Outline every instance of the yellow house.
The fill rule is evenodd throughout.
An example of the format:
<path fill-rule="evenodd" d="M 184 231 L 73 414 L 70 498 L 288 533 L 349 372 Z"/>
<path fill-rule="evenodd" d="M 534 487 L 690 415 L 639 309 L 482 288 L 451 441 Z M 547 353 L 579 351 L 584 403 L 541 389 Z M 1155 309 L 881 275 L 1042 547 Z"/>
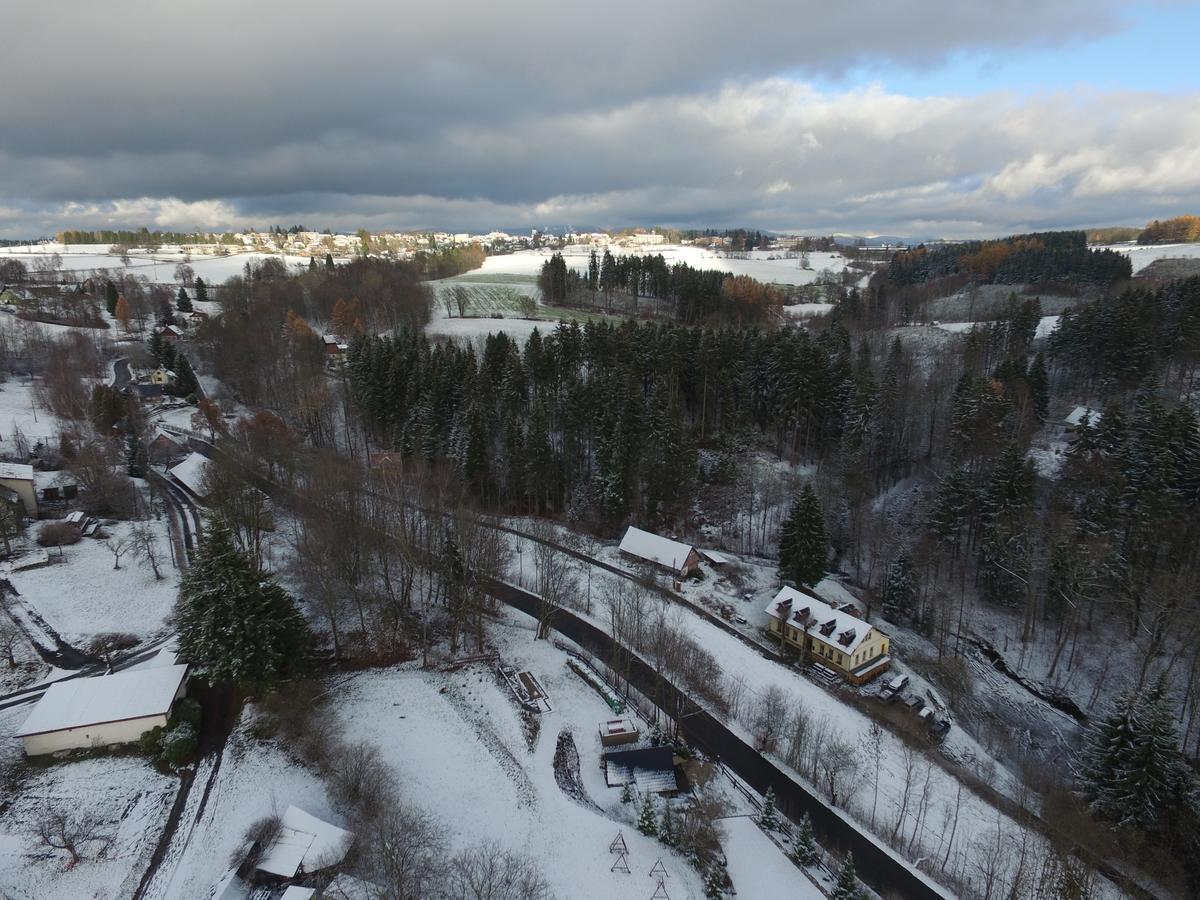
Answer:
<path fill-rule="evenodd" d="M 160 366 L 150 373 L 150 383 L 155 385 L 168 386 L 174 383 L 176 379 L 176 374 L 172 371 Z"/>
<path fill-rule="evenodd" d="M 767 607 L 770 631 L 785 644 L 810 653 L 812 660 L 836 672 L 849 682 L 858 685 L 865 683 L 888 669 L 890 665 L 890 637 L 856 615 L 789 587 L 783 587 Z"/>
<path fill-rule="evenodd" d="M 34 480 L 34 473 L 32 465 L 27 465 L 8 463 L 0 463 L 0 487 L 9 489 L 15 493 L 22 503 L 26 515 L 32 518 L 37 518 L 38 511 Z"/>

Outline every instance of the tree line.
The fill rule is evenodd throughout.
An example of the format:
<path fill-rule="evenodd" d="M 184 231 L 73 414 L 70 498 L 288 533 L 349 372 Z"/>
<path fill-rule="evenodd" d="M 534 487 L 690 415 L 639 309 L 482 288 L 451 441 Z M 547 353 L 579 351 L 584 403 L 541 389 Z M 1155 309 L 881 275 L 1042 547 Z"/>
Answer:
<path fill-rule="evenodd" d="M 1086 234 L 1082 230 L 1018 235 L 990 241 L 971 241 L 930 246 L 923 245 L 895 253 L 886 271 L 886 277 L 893 284 L 899 286 L 919 284 L 956 275 L 966 275 L 976 283 L 995 284 L 1073 283 L 1103 287 L 1132 276 L 1132 265 L 1128 256 L 1117 251 L 1088 248 Z"/>
<path fill-rule="evenodd" d="M 561 254 L 555 253 L 543 265 L 537 282 L 546 303 L 597 306 L 597 297 L 603 297 L 605 308 L 611 309 L 614 296 L 628 299 L 636 311 L 640 297 L 655 300 L 655 311 L 673 315 L 677 321 L 690 325 L 721 322 L 748 325 L 771 321 L 783 306 L 783 295 L 775 288 L 745 276 L 733 276 L 721 270 L 696 269 L 682 262 L 669 265 L 661 254 L 641 256 L 624 254 L 615 256 L 606 249 L 601 256 L 594 249 L 590 254 L 586 273 L 580 274 L 569 267 Z"/>

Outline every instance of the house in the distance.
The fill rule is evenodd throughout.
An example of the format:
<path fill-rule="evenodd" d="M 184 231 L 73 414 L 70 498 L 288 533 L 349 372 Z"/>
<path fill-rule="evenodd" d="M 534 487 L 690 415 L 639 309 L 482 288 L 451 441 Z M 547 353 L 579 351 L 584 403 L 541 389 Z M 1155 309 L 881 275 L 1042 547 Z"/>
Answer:
<path fill-rule="evenodd" d="M 166 726 L 174 704 L 186 691 L 187 665 L 173 665 L 56 682 L 49 687 L 16 734 L 22 738 L 26 754 L 30 756 L 48 754 L 64 750 L 132 743 L 157 726 Z"/>
<path fill-rule="evenodd" d="M 0 487 L 13 492 L 20 501 L 26 515 L 32 518 L 37 518 L 38 514 L 37 500 L 34 482 L 34 471 L 31 465 L 8 463 L 0 463 Z"/>
<path fill-rule="evenodd" d="M 786 645 L 808 651 L 815 662 L 834 671 L 851 684 L 862 685 L 890 667 L 889 636 L 843 607 L 838 609 L 817 598 L 785 586 L 778 593 L 766 608 L 770 631 Z"/>
<path fill-rule="evenodd" d="M 700 555 L 693 546 L 676 541 L 630 526 L 623 537 L 619 548 L 621 552 L 633 558 L 656 565 L 672 573 L 675 577 L 685 578 L 700 565 Z"/>

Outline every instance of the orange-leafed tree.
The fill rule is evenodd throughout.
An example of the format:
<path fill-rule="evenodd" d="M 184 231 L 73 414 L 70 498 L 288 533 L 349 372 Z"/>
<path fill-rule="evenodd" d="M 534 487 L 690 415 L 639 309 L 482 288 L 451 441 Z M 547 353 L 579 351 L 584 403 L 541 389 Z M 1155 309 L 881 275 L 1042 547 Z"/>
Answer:
<path fill-rule="evenodd" d="M 127 333 L 131 331 L 131 325 L 132 315 L 130 306 L 124 295 L 120 294 L 117 299 L 115 307 L 114 314 L 123 329 Z"/>

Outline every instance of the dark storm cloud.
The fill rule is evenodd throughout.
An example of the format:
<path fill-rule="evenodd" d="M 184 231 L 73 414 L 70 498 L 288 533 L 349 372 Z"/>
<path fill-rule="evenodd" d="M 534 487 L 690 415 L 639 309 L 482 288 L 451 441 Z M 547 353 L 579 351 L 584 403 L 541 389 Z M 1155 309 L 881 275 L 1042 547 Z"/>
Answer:
<path fill-rule="evenodd" d="M 1191 202 L 1197 195 L 1195 99 L 1154 96 L 905 98 L 870 89 L 821 95 L 798 82 L 809 76 L 837 74 L 864 62 L 926 66 L 963 51 L 1001 51 L 1086 39 L 1121 27 L 1119 2 L 893 3 L 824 4 L 770 1 L 751 5 L 618 2 L 586 6 L 521 2 L 498 4 L 208 4 L 186 8 L 147 3 L 89 4 L 56 16 L 42 6 L 7 9 L 7 68 L 30 75 L 0 100 L 0 235 L 111 223 L 214 227 L 288 220 L 339 227 L 478 227 L 552 222 L 697 224 L 741 222 L 769 227 L 889 228 L 908 224 L 985 231 L 1052 218 L 1138 221 L 1142 208 Z"/>

